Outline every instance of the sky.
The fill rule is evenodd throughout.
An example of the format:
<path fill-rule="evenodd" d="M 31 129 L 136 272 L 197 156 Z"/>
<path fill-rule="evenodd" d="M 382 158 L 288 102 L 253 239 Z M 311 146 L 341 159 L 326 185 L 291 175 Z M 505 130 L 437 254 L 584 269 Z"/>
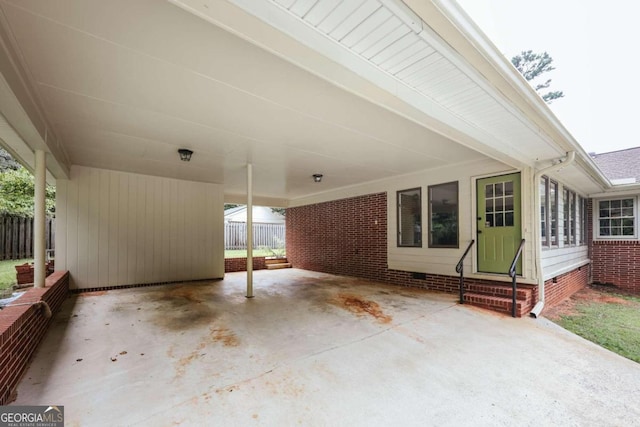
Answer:
<path fill-rule="evenodd" d="M 549 90 L 562 90 L 566 96 L 553 102 L 550 107 L 563 124 L 586 151 L 600 153 L 640 146 L 640 133 L 637 128 L 640 121 L 640 56 L 640 26 L 637 22 L 640 15 L 640 3 L 635 0 L 539 0 L 457 0 L 458 2 L 505 56 L 509 59 L 524 50 L 539 52 L 547 51 L 553 58 L 556 69 L 544 75 L 553 80 Z"/>

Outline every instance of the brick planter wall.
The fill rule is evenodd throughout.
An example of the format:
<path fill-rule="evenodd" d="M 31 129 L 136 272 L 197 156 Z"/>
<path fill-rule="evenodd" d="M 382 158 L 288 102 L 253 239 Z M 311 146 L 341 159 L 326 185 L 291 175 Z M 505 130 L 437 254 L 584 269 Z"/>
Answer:
<path fill-rule="evenodd" d="M 246 271 L 247 267 L 247 258 L 225 258 L 225 273 Z M 265 257 L 253 257 L 253 269 L 256 270 L 266 269 Z"/>
<path fill-rule="evenodd" d="M 0 405 L 8 404 L 38 345 L 43 338 L 52 318 L 46 318 L 41 310 L 30 305 L 14 306 L 8 306 L 0 311 L 0 358 L 2 365 L 0 372 Z M 46 301 L 54 314 L 58 310 L 68 294 L 69 278 L 69 273 L 65 271 L 57 271 L 47 277 L 44 288 L 30 288 L 19 298 L 10 304 L 34 303 L 40 301 Z"/>
<path fill-rule="evenodd" d="M 552 307 L 587 286 L 589 282 L 589 270 L 590 266 L 588 264 L 577 269 L 556 277 L 554 283 L 554 279 L 552 279 L 545 281 L 545 309 Z"/>
<path fill-rule="evenodd" d="M 25 263 L 24 265 L 15 265 L 17 283 L 18 285 L 29 284 L 34 284 L 34 267 L 33 263 Z M 48 262 L 47 261 L 45 275 L 48 276 L 54 272 L 54 261 L 52 260 Z"/>
<path fill-rule="evenodd" d="M 287 257 L 293 267 L 332 274 L 351 276 L 397 285 L 416 287 L 451 293 L 458 293 L 459 276 L 428 274 L 422 279 L 414 278 L 412 272 L 387 269 L 387 193 L 377 193 L 368 195 L 287 209 L 286 226 Z M 487 280 L 465 279 L 466 284 L 488 285 L 497 283 Z M 504 285 L 508 283 L 498 282 Z"/>
<path fill-rule="evenodd" d="M 624 291 L 640 295 L 640 241 L 592 241 L 591 252 L 593 266 L 592 279 L 594 283 L 612 285 L 619 288 Z"/>

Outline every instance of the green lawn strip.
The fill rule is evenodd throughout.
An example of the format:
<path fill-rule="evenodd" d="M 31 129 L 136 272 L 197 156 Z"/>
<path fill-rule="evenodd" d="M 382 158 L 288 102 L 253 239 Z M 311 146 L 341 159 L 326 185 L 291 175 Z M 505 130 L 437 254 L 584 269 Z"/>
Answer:
<path fill-rule="evenodd" d="M 640 298 L 615 295 L 630 302 L 630 304 L 591 302 L 578 303 L 575 308 L 578 314 L 570 316 L 563 316 L 556 322 L 563 327 L 580 336 L 634 361 L 640 363 Z"/>
<path fill-rule="evenodd" d="M 9 291 L 16 282 L 16 273 L 15 266 L 27 263 L 33 262 L 33 259 L 21 259 L 19 260 L 10 260 L 0 261 L 0 294 L 4 294 L 5 290 Z"/>

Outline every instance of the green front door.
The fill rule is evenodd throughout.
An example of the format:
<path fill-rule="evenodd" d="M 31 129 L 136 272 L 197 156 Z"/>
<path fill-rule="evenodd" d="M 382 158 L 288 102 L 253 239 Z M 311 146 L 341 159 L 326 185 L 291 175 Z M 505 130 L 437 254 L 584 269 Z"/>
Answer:
<path fill-rule="evenodd" d="M 508 273 L 512 261 L 519 246 L 521 238 L 521 182 L 520 173 L 505 175 L 477 180 L 477 237 L 478 271 L 490 273 Z M 519 261 L 517 267 L 517 274 L 522 274 L 521 261 Z"/>

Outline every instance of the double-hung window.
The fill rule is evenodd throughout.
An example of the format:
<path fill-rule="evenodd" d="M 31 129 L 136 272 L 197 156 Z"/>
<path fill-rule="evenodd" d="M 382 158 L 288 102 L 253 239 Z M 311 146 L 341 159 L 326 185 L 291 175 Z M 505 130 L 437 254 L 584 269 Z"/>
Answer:
<path fill-rule="evenodd" d="M 636 216 L 635 209 L 635 198 L 627 198 L 608 200 L 601 200 L 597 201 L 598 222 L 598 237 L 603 238 L 630 238 L 636 236 L 636 229 L 635 220 Z"/>

